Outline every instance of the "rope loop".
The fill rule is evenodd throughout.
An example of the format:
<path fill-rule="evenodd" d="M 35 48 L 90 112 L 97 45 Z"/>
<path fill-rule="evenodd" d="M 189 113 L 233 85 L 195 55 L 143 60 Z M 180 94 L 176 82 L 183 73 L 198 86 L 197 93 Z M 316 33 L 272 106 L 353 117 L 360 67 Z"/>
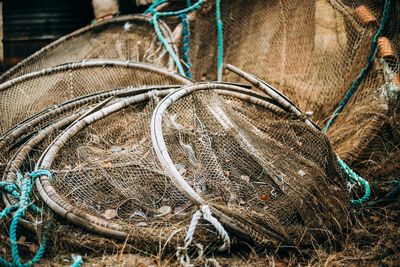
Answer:
<path fill-rule="evenodd" d="M 50 171 L 46 169 L 39 169 L 35 171 L 31 171 L 33 172 L 26 174 L 33 178 L 36 178 L 42 176 L 48 176 L 51 181 L 52 179 L 52 175 Z"/>
<path fill-rule="evenodd" d="M 352 200 L 351 201 L 352 204 L 361 204 L 369 199 L 371 192 L 371 190 L 368 181 L 367 181 L 358 175 L 353 171 L 350 168 L 350 167 L 337 156 L 338 161 L 343 175 L 348 179 L 351 184 L 353 184 L 357 183 L 363 186 L 365 190 L 364 194 L 360 199 Z"/>

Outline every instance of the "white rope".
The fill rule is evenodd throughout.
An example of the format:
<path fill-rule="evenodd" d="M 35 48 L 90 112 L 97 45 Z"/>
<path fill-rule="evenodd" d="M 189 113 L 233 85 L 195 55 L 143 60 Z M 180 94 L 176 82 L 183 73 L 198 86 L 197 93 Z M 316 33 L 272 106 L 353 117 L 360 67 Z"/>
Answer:
<path fill-rule="evenodd" d="M 185 239 L 185 243 L 184 247 L 178 247 L 177 250 L 176 255 L 180 262 L 182 266 L 189 267 L 195 266 L 190 263 L 190 258 L 187 250 L 192 242 L 195 230 L 198 224 L 198 222 L 202 216 L 207 221 L 215 228 L 224 241 L 224 244 L 217 251 L 224 251 L 230 248 L 230 238 L 228 234 L 224 228 L 221 224 L 216 218 L 212 216 L 209 206 L 203 204 L 200 211 L 199 209 L 193 216 L 186 235 Z M 195 245 L 198 249 L 199 254 L 198 258 L 203 258 L 203 245 L 195 243 Z M 213 259 L 205 259 L 206 265 L 210 263 L 214 263 L 214 266 L 219 266 L 218 262 Z"/>
<path fill-rule="evenodd" d="M 230 246 L 230 238 L 228 234 L 219 221 L 214 217 L 213 217 L 208 205 L 203 205 L 202 204 L 201 209 L 203 213 L 203 218 L 207 221 L 211 223 L 215 228 L 219 234 L 223 239 L 224 240 L 224 244 L 217 250 L 220 251 L 220 252 L 228 250 Z"/>

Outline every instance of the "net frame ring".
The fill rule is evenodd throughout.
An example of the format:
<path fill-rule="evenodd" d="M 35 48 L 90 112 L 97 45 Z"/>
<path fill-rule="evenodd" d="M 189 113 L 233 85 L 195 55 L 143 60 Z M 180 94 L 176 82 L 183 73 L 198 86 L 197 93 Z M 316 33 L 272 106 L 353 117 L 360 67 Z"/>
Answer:
<path fill-rule="evenodd" d="M 125 240 L 129 234 L 125 229 L 122 224 L 84 212 L 77 207 L 65 201 L 62 197 L 52 185 L 51 179 L 44 174 L 35 180 L 37 190 L 42 200 L 56 213 L 72 223 L 78 226 L 95 233 L 112 238 L 120 240 Z M 155 97 L 161 97 L 171 92 L 171 90 L 158 91 L 152 90 L 148 92 L 124 98 L 94 112 L 85 117 L 80 118 L 80 120 L 75 122 L 69 128 L 74 133 L 71 137 L 65 132 L 59 135 L 46 150 L 36 164 L 35 170 L 42 169 L 50 169 L 53 162 L 64 145 L 74 136 L 87 126 L 111 115 L 131 105 L 137 104 Z M 144 227 L 140 227 L 141 231 L 150 233 L 153 228 Z"/>
<path fill-rule="evenodd" d="M 204 205 L 209 205 L 211 211 L 220 221 L 226 227 L 234 234 L 245 240 L 254 240 L 249 232 L 247 231 L 233 219 L 222 211 L 212 205 L 202 198 L 185 180 L 173 162 L 168 152 L 168 149 L 164 140 L 162 127 L 163 115 L 169 106 L 179 99 L 192 93 L 197 91 L 208 90 L 215 90 L 220 96 L 222 91 L 226 91 L 226 94 L 240 99 L 244 101 L 252 103 L 281 114 L 288 114 L 292 113 L 286 106 L 276 102 L 273 98 L 262 93 L 258 93 L 252 90 L 245 92 L 239 84 L 218 83 L 200 83 L 184 87 L 179 90 L 172 93 L 164 98 L 157 106 L 154 111 L 151 122 L 151 136 L 154 149 L 165 173 L 184 196 L 200 207 Z M 287 236 L 280 237 L 282 243 L 292 244 Z"/>
<path fill-rule="evenodd" d="M 64 114 L 68 115 L 54 121 L 46 127 L 41 129 L 39 133 L 33 136 L 23 145 L 18 149 L 7 165 L 4 171 L 3 180 L 10 183 L 16 183 L 16 173 L 22 168 L 24 161 L 29 155 L 30 152 L 36 148 L 36 146 L 45 140 L 49 134 L 69 125 L 77 120 L 88 112 L 94 112 L 93 106 L 99 108 L 114 98 L 124 97 L 138 95 L 153 90 L 164 90 L 176 88 L 180 86 L 150 86 L 148 87 L 126 87 L 100 93 L 92 94 L 67 101 L 54 108 L 50 108 L 32 116 L 22 123 L 17 125 L 0 139 L 0 149 L 4 148 L 7 144 L 12 145 L 21 134 L 28 129 L 31 129 L 55 113 Z M 19 200 L 8 194 L 3 194 L 3 202 L 7 206 L 16 204 Z M 33 224 L 22 221 L 23 226 L 35 232 Z M 84 108 L 87 103 L 93 103 L 92 106 Z M 76 110 L 74 113 L 68 114 L 71 110 Z"/>
<path fill-rule="evenodd" d="M 121 224 L 117 222 L 107 220 L 97 215 L 93 215 L 81 210 L 76 206 L 64 201 L 62 197 L 52 185 L 52 181 L 47 176 L 43 175 L 36 179 L 36 184 L 39 194 L 42 199 L 52 210 L 72 223 L 78 226 L 95 233 L 115 239 L 124 240 L 129 234 Z M 70 131 L 76 134 L 88 125 L 100 120 L 130 105 L 144 101 L 153 97 L 162 97 L 173 92 L 166 90 L 163 92 L 156 90 L 134 96 L 126 98 L 111 105 L 103 108 L 74 123 Z M 35 170 L 42 169 L 50 170 L 53 163 L 59 152 L 72 136 L 64 133 L 57 137 L 42 155 L 35 167 Z M 268 102 L 268 97 L 263 95 L 239 86 L 233 86 L 236 90 L 231 90 L 230 94 L 240 94 L 246 97 L 256 99 L 253 101 L 265 101 L 267 106 L 274 108 L 274 105 Z M 223 219 L 220 220 L 225 224 L 229 223 L 234 231 L 240 236 L 248 240 L 250 239 L 245 231 L 235 224 L 230 218 L 212 207 L 211 212 L 218 217 Z M 208 204 L 200 198 L 193 200 L 193 197 L 187 199 L 193 203 L 201 203 Z M 219 89 L 232 88 L 232 85 L 219 85 Z M 141 230 L 151 232 L 153 228 L 140 227 Z M 171 91 L 176 92 L 176 87 Z M 223 247 L 228 248 L 229 246 Z"/>
<path fill-rule="evenodd" d="M 89 25 L 62 37 L 42 48 L 5 72 L 0 77 L 0 83 L 3 83 L 7 81 L 32 72 L 39 71 L 44 68 L 48 68 L 64 64 L 71 61 L 75 61 L 95 59 L 100 59 L 121 60 L 117 58 L 104 58 L 106 57 L 88 58 L 85 54 L 80 57 L 71 58 L 67 61 L 63 60 L 58 60 L 58 62 L 44 65 L 46 61 L 41 61 L 42 57 L 62 47 L 69 42 L 72 42 L 88 33 L 99 33 L 103 27 L 106 31 L 110 27 L 119 25 L 124 29 L 131 29 L 136 24 L 144 24 L 148 25 L 149 29 L 153 29 L 151 23 L 151 18 L 144 15 L 137 14 L 133 15 L 118 16 L 111 18 L 105 19 L 96 23 L 89 24 Z M 174 41 L 174 37 L 172 31 L 164 21 L 159 20 L 159 25 L 161 31 L 176 54 L 179 55 L 179 50 Z M 166 68 L 170 71 L 176 71 L 176 67 L 174 61 L 168 53 L 164 53 L 163 57 L 165 57 L 165 65 L 161 66 Z M 35 68 L 31 69 L 33 65 L 37 65 Z M 29 68 L 28 72 L 23 69 Z M 154 31 L 149 31 L 150 35 Z M 148 64 L 151 62 L 142 62 Z M 128 59 L 132 61 L 134 59 Z"/>

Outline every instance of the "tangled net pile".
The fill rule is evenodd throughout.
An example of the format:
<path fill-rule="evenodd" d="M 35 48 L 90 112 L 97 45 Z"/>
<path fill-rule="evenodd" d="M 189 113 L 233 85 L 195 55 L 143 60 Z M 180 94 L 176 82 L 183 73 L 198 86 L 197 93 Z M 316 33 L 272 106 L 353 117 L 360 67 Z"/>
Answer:
<path fill-rule="evenodd" d="M 216 263 L 206 255 L 216 250 L 229 251 L 234 237 L 258 249 L 273 251 L 281 248 L 300 250 L 319 246 L 330 249 L 339 247 L 347 239 L 356 223 L 355 212 L 366 205 L 374 205 L 369 184 L 373 179 L 399 175 L 400 142 L 399 109 L 400 2 L 394 1 L 343 0 L 287 1 L 238 0 L 226 1 L 160 1 L 153 3 L 143 15 L 122 16 L 101 21 L 62 38 L 39 51 L 2 75 L 0 79 L 0 110 L 2 115 L 0 129 L 0 189 L 4 204 L 0 217 L 10 232 L 11 248 L 1 255 L 0 264 L 10 266 L 36 263 L 45 255 L 82 252 L 92 255 L 124 251 L 168 255 L 174 253 L 181 264 L 190 264 L 190 258 L 195 255 L 205 264 Z M 18 245 L 22 231 L 32 232 L 39 245 L 29 263 L 19 257 L 28 253 Z M 398 203 L 399 185 L 383 201 Z M 76 257 L 75 266 L 83 259 Z"/>

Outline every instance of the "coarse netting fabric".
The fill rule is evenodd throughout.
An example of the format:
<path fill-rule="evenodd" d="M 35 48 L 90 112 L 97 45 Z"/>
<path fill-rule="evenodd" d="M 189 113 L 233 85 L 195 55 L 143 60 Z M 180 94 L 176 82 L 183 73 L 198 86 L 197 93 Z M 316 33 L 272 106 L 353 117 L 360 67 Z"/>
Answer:
<path fill-rule="evenodd" d="M 344 179 L 341 175 L 337 159 L 328 140 L 325 135 L 306 124 L 302 118 L 297 118 L 274 102 L 255 95 L 251 97 L 241 94 L 220 96 L 216 93 L 224 86 L 220 84 L 198 84 L 188 86 L 164 98 L 157 107 L 153 115 L 152 132 L 153 143 L 165 171 L 187 197 L 200 204 L 206 203 L 214 208 L 214 213 L 230 217 L 234 225 L 239 225 L 256 243 L 269 246 L 305 246 L 328 240 L 341 240 L 351 223 L 350 216 L 349 198 Z"/>
<path fill-rule="evenodd" d="M 321 126 L 325 124 L 368 63 L 371 54 L 375 55 L 368 70 L 345 107 L 327 133 L 335 149 L 341 157 L 366 175 L 373 169 L 382 175 L 388 163 L 394 169 L 399 142 L 397 138 L 399 126 L 393 119 L 398 117 L 400 80 L 399 75 L 399 42 L 400 30 L 399 25 L 400 5 L 398 1 L 379 1 L 363 0 L 345 1 L 335 0 L 293 1 L 234 0 L 232 1 L 220 1 L 223 41 L 223 62 L 232 64 L 264 80 L 292 99 L 301 109 L 310 113 L 312 119 Z M 191 71 L 195 80 L 217 80 L 217 59 L 220 55 L 216 16 L 216 1 L 206 1 L 198 11 L 191 13 L 190 28 L 189 58 L 192 64 Z M 239 78 L 225 71 L 222 78 L 224 81 L 237 82 Z M 380 47 L 371 50 L 374 38 L 382 24 L 383 29 L 376 40 Z M 390 148 L 383 146 L 385 142 L 391 142 Z M 390 140 L 392 135 L 397 140 Z M 387 19 L 384 15 L 386 9 Z"/>
<path fill-rule="evenodd" d="M 60 216 L 87 230 L 109 237 L 124 240 L 140 251 L 155 252 L 169 251 L 183 243 L 185 232 L 197 207 L 176 188 L 164 172 L 153 149 L 149 125 L 154 108 L 161 97 L 175 89 L 162 90 L 160 89 L 112 101 L 104 107 L 85 116 L 76 121 L 53 141 L 44 151 L 38 160 L 35 168 L 40 170 L 45 169 L 50 171 L 53 177 L 43 175 L 36 182 L 39 194 L 46 204 Z M 194 239 L 208 247 L 219 245 L 218 237 L 210 230 L 208 225 L 200 225 Z"/>
<path fill-rule="evenodd" d="M 0 146 L 3 150 L 1 154 L 1 169 L 4 169 L 18 142 L 43 126 L 58 118 L 61 112 L 66 111 L 63 106 L 56 106 L 65 101 L 72 100 L 68 108 L 72 112 L 76 106 L 72 99 L 89 94 L 93 94 L 132 85 L 132 86 L 189 84 L 190 80 L 153 65 L 143 63 L 125 62 L 114 60 L 89 60 L 80 62 L 75 62 L 28 74 L 4 83 L 0 87 L 0 111 L 2 115 L 0 122 L 0 133 L 2 137 L 0 141 Z M 45 117 L 37 118 L 37 113 L 47 108 L 51 108 Z M 104 98 L 93 96 L 92 100 L 97 101 Z M 111 97 L 112 94 L 105 94 Z M 82 104 L 86 103 L 84 99 Z"/>
<path fill-rule="evenodd" d="M 93 69 L 87 68 L 93 80 L 88 78 L 83 88 L 78 86 L 76 92 L 70 91 L 71 95 L 80 95 L 86 90 L 96 92 L 92 94 L 78 97 L 59 104 L 59 103 L 32 116 L 15 126 L 1 137 L 2 157 L 2 170 L 3 182 L 15 184 L 22 188 L 22 174 L 32 172 L 41 155 L 56 137 L 63 132 L 66 127 L 88 112 L 92 113 L 112 100 L 129 96 L 142 94 L 155 89 L 164 90 L 171 90 L 185 84 L 189 84 L 192 82 L 185 78 L 160 69 L 156 66 L 139 63 L 112 62 L 116 65 L 102 63 Z M 35 189 L 30 199 L 45 212 L 38 215 L 34 212 L 26 212 L 26 219 L 21 222 L 24 227 L 36 233 L 40 243 L 46 224 L 51 221 L 52 226 L 47 236 L 54 246 L 47 249 L 48 254 L 57 255 L 57 251 L 76 252 L 87 251 L 96 254 L 106 251 L 117 251 L 125 249 L 137 251 L 139 247 L 133 242 L 125 244 L 92 234 L 71 225 L 64 218 L 56 217 L 49 211 Z M 168 242 L 163 243 L 164 247 L 156 246 L 153 238 L 146 241 L 139 241 L 143 250 L 154 252 L 160 248 L 165 251 L 170 248 Z M 8 193 L 2 195 L 5 204 L 9 207 L 18 203 L 18 198 Z M 104 69 L 109 71 L 102 76 L 114 75 L 114 80 L 105 81 L 100 78 L 96 79 Z M 121 75 L 116 75 L 112 71 L 112 66 L 119 69 Z M 125 88 L 119 88 L 124 84 L 138 85 Z M 183 230 L 178 236 L 185 235 Z M 103 91 L 113 87 L 117 89 Z M 151 86 L 144 84 L 156 84 Z M 163 232 L 159 232 L 159 238 Z M 162 239 L 157 239 L 160 243 Z M 3 176 L 4 167 L 5 171 Z"/>
<path fill-rule="evenodd" d="M 152 151 L 151 141 L 148 126 L 156 97 L 152 98 L 150 93 L 146 95 L 138 95 L 129 107 L 118 111 L 90 124 L 85 128 L 79 127 L 82 121 L 92 117 L 84 118 L 71 128 L 74 135 L 70 136 L 65 144 L 54 142 L 49 150 L 44 153 L 42 161 L 37 168 L 48 168 L 52 174 L 52 181 L 47 177 L 41 177 L 39 191 L 46 203 L 62 216 L 84 228 L 107 236 L 123 240 L 129 238 L 129 243 L 140 249 L 146 251 L 158 249 L 158 245 L 177 247 L 177 240 L 182 241 L 185 233 L 184 226 L 189 223 L 193 205 L 180 194 L 163 174 Z M 49 156 L 54 155 L 51 164 L 46 162 Z M 62 208 L 64 212 L 54 207 L 53 201 Z M 107 114 L 106 110 L 101 110 L 96 114 Z M 54 154 L 54 147 L 60 147 L 58 153 Z M 68 131 L 55 140 L 61 140 Z"/>
<path fill-rule="evenodd" d="M 142 235 L 130 229 L 126 238 L 131 241 L 127 244 L 123 244 L 100 236 L 91 234 L 70 225 L 61 217 L 54 218 L 54 216 L 45 209 L 45 213 L 38 215 L 30 212 L 26 214 L 26 219 L 21 224 L 35 232 L 40 240 L 46 224 L 51 221 L 52 226 L 47 236 L 51 241 L 54 246 L 47 249 L 48 253 L 56 255 L 59 251 L 76 252 L 89 251 L 93 255 L 107 251 L 120 250 L 124 248 L 136 251 L 155 253 L 160 249 L 165 252 L 170 250 L 170 246 L 176 246 L 175 242 L 184 235 L 183 226 L 175 225 L 173 229 L 169 228 L 162 221 L 158 223 L 165 226 L 161 231 L 145 231 L 149 229 L 140 228 L 139 231 Z M 40 156 L 58 135 L 61 134 L 66 127 L 77 120 L 81 116 L 95 111 L 94 107 L 100 107 L 92 103 L 92 106 L 81 106 L 81 109 L 70 115 L 64 114 L 62 118 L 51 123 L 47 126 L 42 128 L 40 132 L 35 134 L 16 152 L 14 157 L 10 161 L 6 170 L 5 181 L 10 183 L 21 184 L 21 177 L 17 173 L 28 173 L 35 169 L 35 164 L 40 158 Z M 87 192 L 83 192 L 88 196 L 101 192 L 101 196 L 93 195 L 96 197 L 102 197 L 103 203 L 100 201 L 98 205 L 111 202 L 107 200 L 115 195 L 104 195 L 111 192 L 103 191 L 93 191 L 93 183 Z M 117 97 L 123 95 L 143 95 L 143 91 L 151 91 L 141 88 L 127 88 L 124 90 L 120 90 L 119 94 L 113 94 Z M 44 203 L 37 192 L 34 191 L 31 199 L 35 205 L 43 209 L 45 208 Z M 5 193 L 3 196 L 5 203 L 14 205 L 19 202 L 15 197 Z M 79 186 L 91 181 L 90 175 L 81 177 L 80 181 L 73 188 L 79 188 Z M 147 199 L 151 198 L 151 194 L 150 190 L 144 191 L 139 190 L 142 194 L 146 194 Z M 77 199 L 81 202 L 74 202 L 78 207 L 85 204 L 87 200 Z M 145 188 L 140 184 L 136 185 L 137 190 Z M 114 172 L 122 171 L 119 165 L 117 169 L 113 169 Z M 185 215 L 185 209 L 187 206 L 182 208 L 182 214 Z M 137 111 L 142 108 L 134 108 L 130 111 Z M 144 214 L 138 212 L 138 216 L 144 216 Z M 117 122 L 116 115 L 112 119 Z M 92 144 L 88 143 L 85 147 L 89 147 Z M 131 184 L 131 190 L 135 187 Z M 57 172 L 55 178 L 58 179 Z M 146 106 L 145 102 L 142 106 Z M 107 173 L 107 169 L 103 170 Z M 103 176 L 103 172 L 99 173 Z M 72 185 L 69 181 L 68 185 Z M 85 170 L 91 173 L 90 170 Z M 104 189 L 100 187 L 99 190 Z M 169 236 L 165 237 L 164 234 Z"/>
<path fill-rule="evenodd" d="M 3 74 L 0 78 L 0 82 L 4 82 L 11 79 L 28 73 L 74 61 L 90 59 L 111 59 L 126 60 L 149 63 L 168 68 L 172 71 L 175 67 L 166 50 L 158 40 L 152 25 L 150 23 L 150 18 L 142 15 L 127 15 L 98 22 L 78 30 L 55 41 L 24 60 L 20 63 Z M 171 31 L 166 24 L 160 21 L 160 30 L 176 52 L 176 48 L 173 44 L 173 39 Z"/>

